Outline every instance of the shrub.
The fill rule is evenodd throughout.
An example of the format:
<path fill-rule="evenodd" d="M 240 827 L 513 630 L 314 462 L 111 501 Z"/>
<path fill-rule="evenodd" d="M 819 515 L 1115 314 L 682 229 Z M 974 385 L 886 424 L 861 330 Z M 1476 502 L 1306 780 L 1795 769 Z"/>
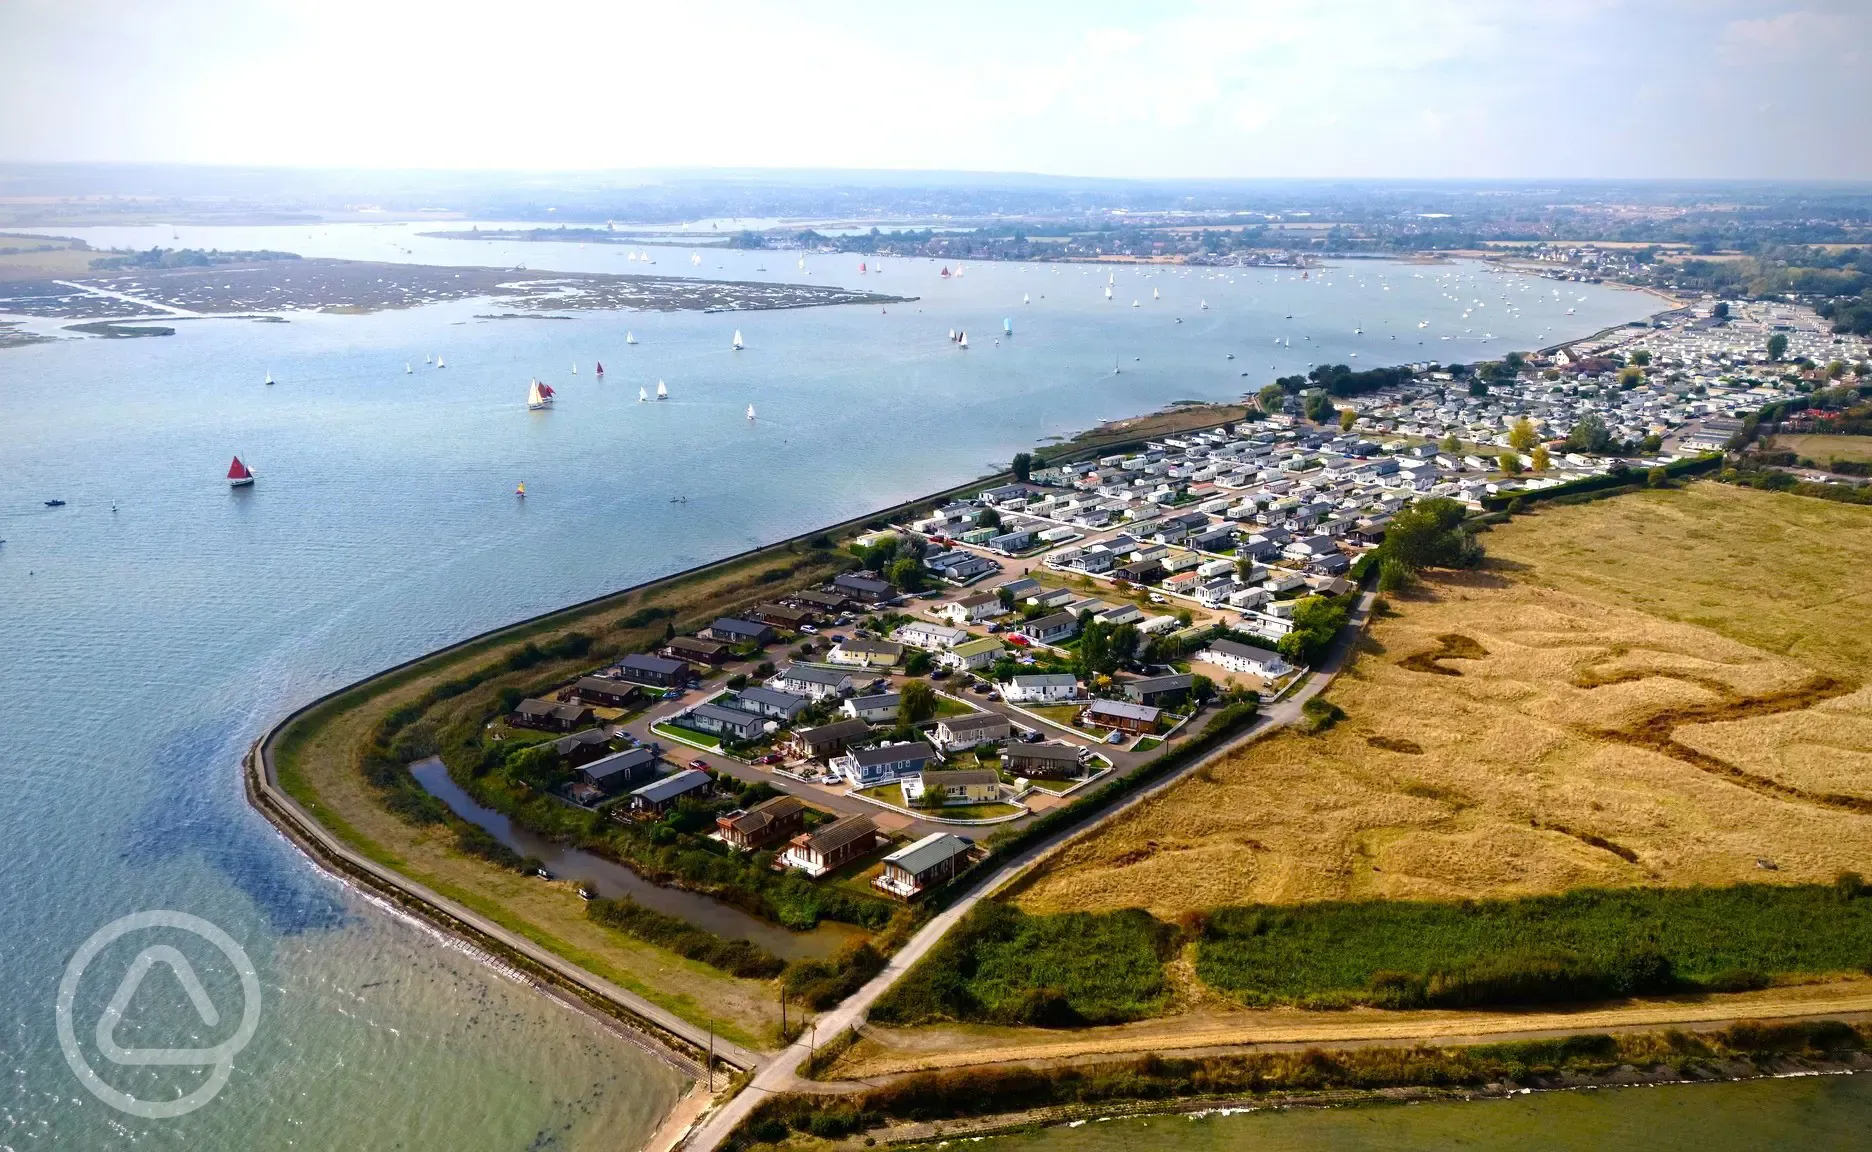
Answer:
<path fill-rule="evenodd" d="M 587 902 L 587 914 L 593 920 L 641 940 L 659 945 L 687 958 L 710 965 L 737 977 L 766 978 L 779 974 L 784 966 L 778 957 L 748 940 L 730 940 L 696 927 L 681 919 L 648 909 L 627 898 L 615 900 L 599 898 Z"/>

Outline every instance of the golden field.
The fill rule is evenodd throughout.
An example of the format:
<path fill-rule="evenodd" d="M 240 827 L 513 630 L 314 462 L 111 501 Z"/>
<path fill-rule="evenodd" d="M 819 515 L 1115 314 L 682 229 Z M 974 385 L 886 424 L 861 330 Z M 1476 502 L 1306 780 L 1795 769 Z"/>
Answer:
<path fill-rule="evenodd" d="M 1323 735 L 1278 734 L 1197 775 L 1065 850 L 1024 885 L 1015 900 L 1033 913 L 1144 907 L 1163 917 L 1222 904 L 1370 897 L 1452 898 L 1529 895 L 1591 885 L 1820 881 L 1872 864 L 1872 690 L 1861 685 L 1872 656 L 1866 573 L 1872 572 L 1872 509 L 1702 483 L 1525 515 L 1485 536 L 1491 563 L 1483 572 L 1440 575 L 1375 619 L 1359 658 L 1328 692 L 1348 717 Z"/>
<path fill-rule="evenodd" d="M 1772 447 L 1790 450 L 1824 465 L 1836 459 L 1860 462 L 1872 461 L 1872 437 L 1866 436 L 1826 434 L 1784 434 L 1775 436 L 1771 440 Z"/>

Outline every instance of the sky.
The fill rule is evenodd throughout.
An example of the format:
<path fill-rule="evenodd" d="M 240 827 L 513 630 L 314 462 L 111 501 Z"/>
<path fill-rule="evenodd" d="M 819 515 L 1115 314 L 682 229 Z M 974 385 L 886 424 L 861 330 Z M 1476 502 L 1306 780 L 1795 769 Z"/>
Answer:
<path fill-rule="evenodd" d="M 932 169 L 1150 178 L 1872 178 L 1872 0 L 1279 0 L 1109 2 L 745 2 L 566 0 L 529 5 L 461 0 L 0 0 L 0 162 L 119 161 L 319 167 L 598 170 L 683 167 Z"/>

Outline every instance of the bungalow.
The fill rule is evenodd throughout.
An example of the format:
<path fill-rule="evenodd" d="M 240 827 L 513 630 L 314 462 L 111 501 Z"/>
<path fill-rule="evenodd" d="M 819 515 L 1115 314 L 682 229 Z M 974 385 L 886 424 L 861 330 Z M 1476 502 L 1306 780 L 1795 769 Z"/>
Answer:
<path fill-rule="evenodd" d="M 868 816 L 851 814 L 813 832 L 796 835 L 778 860 L 783 866 L 798 869 L 816 878 L 868 853 L 875 846 L 877 837 L 876 826 Z"/>
<path fill-rule="evenodd" d="M 929 622 L 914 622 L 898 628 L 892 635 L 894 640 L 927 651 L 940 651 L 952 648 L 968 639 L 970 634 L 962 629 Z"/>
<path fill-rule="evenodd" d="M 986 546 L 992 550 L 1008 555 L 1014 555 L 1029 548 L 1033 544 L 1034 533 L 1030 530 L 1022 529 L 1004 533 L 991 539 Z"/>
<path fill-rule="evenodd" d="M 767 624 L 730 617 L 722 617 L 715 620 L 702 634 L 708 638 L 735 645 L 748 644 L 763 645 L 771 642 L 774 638 L 773 628 Z"/>
<path fill-rule="evenodd" d="M 961 716 L 944 718 L 937 723 L 934 734 L 938 746 L 947 750 L 970 748 L 983 743 L 998 743 L 1008 740 L 1012 734 L 1012 726 L 1007 717 L 995 712 L 979 712 Z"/>
<path fill-rule="evenodd" d="M 817 613 L 827 614 L 841 612 L 853 602 L 851 597 L 839 591 L 805 590 L 791 594 L 788 598 L 793 603 Z"/>
<path fill-rule="evenodd" d="M 807 705 L 809 701 L 805 697 L 760 686 L 750 686 L 741 690 L 734 699 L 723 702 L 740 709 L 784 721 L 792 721 Z"/>
<path fill-rule="evenodd" d="M 643 684 L 660 687 L 681 687 L 689 682 L 691 675 L 688 665 L 682 661 L 635 653 L 624 657 L 618 666 L 619 675 L 624 679 Z"/>
<path fill-rule="evenodd" d="M 884 858 L 882 873 L 872 881 L 875 886 L 890 895 L 909 900 L 928 889 L 952 880 L 966 866 L 973 844 L 965 838 L 949 833 L 934 833 L 889 854 Z"/>
<path fill-rule="evenodd" d="M 601 677 L 589 676 L 581 678 L 568 692 L 562 694 L 563 699 L 597 707 L 620 708 L 627 707 L 641 694 L 638 687 L 618 680 Z"/>
<path fill-rule="evenodd" d="M 1003 650 L 1001 642 L 992 636 L 969 641 L 937 656 L 937 663 L 962 671 L 972 671 L 991 665 L 999 656 Z"/>
<path fill-rule="evenodd" d="M 782 628 L 792 631 L 799 631 L 803 626 L 811 624 L 819 614 L 810 607 L 801 606 L 797 607 L 780 604 L 765 603 L 757 606 L 749 615 L 752 619 L 778 628 Z"/>
<path fill-rule="evenodd" d="M 995 589 L 997 596 L 1003 589 L 1017 601 L 1024 597 L 1033 595 L 1041 591 L 1042 585 L 1036 580 L 1030 577 L 1022 577 L 1005 582 Z"/>
<path fill-rule="evenodd" d="M 591 725 L 595 718 L 591 708 L 582 704 L 560 703 L 550 700 L 524 699 L 507 718 L 510 725 L 547 731 L 568 732 Z"/>
<path fill-rule="evenodd" d="M 890 667 L 902 658 L 903 645 L 899 643 L 858 638 L 852 638 L 838 642 L 827 655 L 827 659 L 834 664 L 864 667 L 873 666 Z"/>
<path fill-rule="evenodd" d="M 945 579 L 961 585 L 999 567 L 998 563 L 968 551 L 958 550 L 940 554 L 926 561 L 926 566 Z"/>
<path fill-rule="evenodd" d="M 1078 595 L 1071 588 L 1059 588 L 1048 591 L 1039 591 L 1029 594 L 1026 602 L 1042 608 L 1057 608 L 1072 601 Z"/>
<path fill-rule="evenodd" d="M 1137 605 L 1128 603 L 1113 607 L 1098 613 L 1096 619 L 1101 622 L 1110 625 L 1129 623 L 1134 624 L 1143 619 L 1144 613 Z"/>
<path fill-rule="evenodd" d="M 758 714 L 710 702 L 697 705 L 679 719 L 688 726 L 700 731 L 742 741 L 753 740 L 762 735 L 769 721 Z"/>
<path fill-rule="evenodd" d="M 978 593 L 942 605 L 933 610 L 933 614 L 959 627 L 991 619 L 1005 612 L 998 595 L 993 593 Z"/>
<path fill-rule="evenodd" d="M 1147 584 L 1155 582 L 1164 575 L 1166 570 L 1160 561 L 1154 558 L 1134 561 L 1117 567 L 1112 574 L 1117 578 L 1135 584 Z"/>
<path fill-rule="evenodd" d="M 609 744 L 612 738 L 610 731 L 603 728 L 592 728 L 554 740 L 554 749 L 567 766 L 575 767 L 609 755 Z"/>
<path fill-rule="evenodd" d="M 922 739 L 848 752 L 830 761 L 831 770 L 843 776 L 853 785 L 863 787 L 921 772 L 930 761 L 936 758 L 936 752 Z"/>
<path fill-rule="evenodd" d="M 806 697 L 813 700 L 846 694 L 853 688 L 850 674 L 842 670 L 802 664 L 790 664 L 774 676 L 768 683 L 768 687 L 787 693 Z"/>
<path fill-rule="evenodd" d="M 1278 678 L 1293 670 L 1277 652 L 1226 639 L 1216 639 L 1198 657 L 1230 671 L 1251 675 L 1270 680 Z"/>
<path fill-rule="evenodd" d="M 871 723 L 895 722 L 901 703 L 901 693 L 882 693 L 873 695 L 848 697 L 843 703 L 840 710 L 845 716 Z"/>
<path fill-rule="evenodd" d="M 1075 699 L 1079 693 L 1079 686 L 1075 676 L 1070 673 L 1044 673 L 1038 674 L 1015 675 L 1002 690 L 1004 698 L 1009 702 L 1030 703 L 1046 703 Z"/>
<path fill-rule="evenodd" d="M 1030 490 L 1020 484 L 1008 484 L 987 490 L 979 494 L 980 499 L 991 506 L 1005 504 L 1012 501 L 1027 499 L 1031 494 Z"/>
<path fill-rule="evenodd" d="M 972 770 L 925 771 L 902 780 L 902 789 L 905 800 L 912 803 L 927 796 L 939 803 L 986 803 L 1000 799 L 1001 785 L 998 772 L 991 769 L 971 769 Z"/>
<path fill-rule="evenodd" d="M 1068 612 L 1058 612 L 1025 622 L 1015 628 L 1016 632 L 1037 643 L 1049 644 L 1069 639 L 1077 633 L 1079 626 L 1077 617 Z"/>
<path fill-rule="evenodd" d="M 648 779 L 654 775 L 657 756 L 652 748 L 638 747 L 605 756 L 582 766 L 577 775 L 579 781 L 607 795 L 615 795 L 625 787 Z"/>
<path fill-rule="evenodd" d="M 1180 701 L 1189 691 L 1193 682 L 1193 675 L 1188 673 L 1176 673 L 1125 682 L 1122 686 L 1126 698 L 1132 702 L 1153 706 L 1159 706 Z"/>
<path fill-rule="evenodd" d="M 707 772 L 697 769 L 686 769 L 634 789 L 630 794 L 629 804 L 631 813 L 644 817 L 662 815 L 683 798 L 707 796 L 713 790 L 713 779 Z"/>
<path fill-rule="evenodd" d="M 724 842 L 741 849 L 751 851 L 798 834 L 803 828 L 805 805 L 797 797 L 782 795 L 762 801 L 743 811 L 739 810 L 717 817 L 717 836 Z"/>
<path fill-rule="evenodd" d="M 879 603 L 895 597 L 895 591 L 889 583 L 872 577 L 853 574 L 842 574 L 834 578 L 832 585 L 834 591 L 839 592 L 865 603 Z"/>
<path fill-rule="evenodd" d="M 796 755 L 807 759 L 824 760 L 841 752 L 850 744 L 870 737 L 870 728 L 863 720 L 848 719 L 814 727 L 795 731 L 788 742 L 790 748 Z"/>
<path fill-rule="evenodd" d="M 1122 701 L 1094 700 L 1082 713 L 1083 721 L 1089 725 L 1133 733 L 1149 733 L 1157 730 L 1161 709 Z"/>
<path fill-rule="evenodd" d="M 1009 748 L 1005 761 L 1008 771 L 1016 776 L 1032 779 L 1073 779 L 1083 774 L 1084 766 L 1081 748 L 1060 743 L 1041 743 L 1037 744 L 1018 744 Z"/>
<path fill-rule="evenodd" d="M 678 636 L 670 639 L 660 651 L 661 655 L 674 660 L 718 666 L 733 658 L 732 645 L 716 640 L 685 636 Z"/>

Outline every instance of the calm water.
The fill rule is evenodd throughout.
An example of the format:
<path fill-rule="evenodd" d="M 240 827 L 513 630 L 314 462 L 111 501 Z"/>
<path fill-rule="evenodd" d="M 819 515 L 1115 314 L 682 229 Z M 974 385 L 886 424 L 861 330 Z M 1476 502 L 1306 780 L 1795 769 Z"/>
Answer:
<path fill-rule="evenodd" d="M 1197 1152 L 1424 1152 L 1451 1148 L 1552 1150 L 1556 1152 L 1600 1152 L 1607 1149 L 1642 1149 L 1646 1152 L 1753 1152 L 1760 1149 L 1791 1148 L 1844 1152 L 1866 1148 L 1872 1127 L 1872 1076 L 1852 1075 L 1646 1088 L 1547 1093 L 1505 1099 L 1261 1112 L 1223 1116 L 1120 1119 L 967 1143 L 980 1152 Z"/>
<path fill-rule="evenodd" d="M 1038 439 L 1183 398 L 1228 399 L 1315 360 L 1482 359 L 1647 314 L 1652 301 L 1636 294 L 1493 276 L 1467 266 L 1352 265 L 1303 282 L 1286 272 L 1117 274 L 1119 303 L 1103 302 L 1101 274 L 1031 265 L 974 265 L 947 282 L 925 261 L 887 261 L 884 276 L 857 276 L 855 258 L 808 258 L 810 278 L 923 296 L 918 304 L 736 315 L 585 315 L 569 321 L 474 321 L 474 301 L 358 317 L 302 315 L 283 325 L 224 319 L 179 322 L 174 338 L 70 341 L 0 352 L 0 854 L 7 883 L 0 893 L 0 1037 L 13 1075 L 0 1094 L 0 1145 L 489 1149 L 635 1146 L 682 1087 L 674 1073 L 617 1037 L 485 969 L 318 874 L 244 804 L 236 761 L 266 724 L 325 690 L 479 630 L 978 475 Z M 260 1029 L 216 1101 L 179 1120 L 128 1120 L 84 1093 L 58 1052 L 52 1005 L 66 958 L 107 920 L 150 907 L 177 909 L 216 921 L 251 953 L 266 995 Z M 87 229 L 92 243 L 294 249 L 306 254 L 621 271 L 647 270 L 618 248 L 425 241 L 407 227 Z M 711 253 L 697 271 L 681 249 L 658 248 L 656 272 L 799 279 L 794 253 Z M 180 992 L 159 969 L 126 1016 L 153 1031 Z M 203 1073 L 146 1068 L 117 1082 L 189 1090 Z M 557 411 L 528 414 L 522 400 L 532 374 L 560 387 Z M 256 489 L 230 494 L 221 477 L 236 451 L 261 473 Z M 96 1019 L 118 978 L 84 983 L 79 1004 Z M 639 405 L 636 388 L 667 379 L 672 401 Z M 131 942 L 96 961 L 107 974 L 128 966 Z M 953 325 L 969 329 L 973 350 L 958 353 L 944 337 Z M 994 345 L 1005 316 L 1016 335 Z M 737 325 L 749 348 L 728 350 Z"/>

